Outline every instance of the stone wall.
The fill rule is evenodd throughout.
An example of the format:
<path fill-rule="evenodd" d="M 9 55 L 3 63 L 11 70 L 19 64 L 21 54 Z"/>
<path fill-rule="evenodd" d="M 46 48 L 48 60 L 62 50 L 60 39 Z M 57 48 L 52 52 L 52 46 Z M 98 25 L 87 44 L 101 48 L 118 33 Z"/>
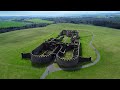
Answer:
<path fill-rule="evenodd" d="M 57 64 L 63 67 L 73 67 L 77 65 L 79 60 L 79 57 L 73 58 L 70 60 L 65 60 L 64 58 L 60 58 L 58 55 L 56 58 L 56 62 L 59 63 Z"/>
<path fill-rule="evenodd" d="M 51 46 L 53 44 L 51 42 L 47 43 L 46 41 L 45 43 L 43 43 L 32 51 L 31 56 L 31 62 L 34 63 L 43 63 L 41 64 L 46 63 L 53 61 L 55 57 L 56 54 L 54 53 L 58 53 L 55 51 L 58 50 L 59 47 Z M 38 54 L 43 50 L 49 50 L 47 49 L 52 49 L 53 50 L 51 54 L 42 56 Z"/>
<path fill-rule="evenodd" d="M 54 58 L 53 54 L 43 56 L 37 55 L 35 55 L 31 54 L 31 62 L 34 63 L 43 63 L 41 64 L 46 63 L 53 61 L 54 59 Z"/>
<path fill-rule="evenodd" d="M 91 62 L 91 57 L 87 58 L 83 57 L 79 57 L 79 61 L 80 63 L 83 62 Z"/>
<path fill-rule="evenodd" d="M 81 57 L 81 52 L 80 54 L 82 47 L 81 49 L 81 44 L 79 40 L 77 39 L 79 38 L 75 38 L 75 42 L 66 44 L 61 42 L 58 40 L 57 39 L 58 38 L 59 38 L 58 36 L 57 38 L 55 39 L 53 38 L 48 39 L 48 41 L 46 41 L 33 50 L 31 53 L 27 53 L 23 54 L 22 52 L 22 58 L 30 58 L 32 63 L 40 63 L 42 64 L 47 63 L 53 61 L 56 57 L 56 62 L 59 66 L 66 67 L 73 67 L 78 65 L 78 63 L 91 61 L 91 57 L 89 58 L 87 58 Z M 70 58 L 72 59 L 65 60 L 67 59 L 61 57 L 64 56 L 65 52 L 69 50 L 73 50 L 73 57 Z M 47 49 L 53 50 L 51 54 L 42 56 L 38 54 L 43 50 L 49 50 Z M 71 31 L 63 30 L 61 33 L 61 35 L 58 35 L 61 36 L 62 35 L 67 33 L 68 35 L 68 36 L 71 35 L 71 39 L 73 35 L 72 34 L 73 32 L 73 34 L 76 33 L 78 32 L 76 31 Z M 60 36 L 60 40 L 63 38 L 64 37 L 61 37 Z M 69 33 L 71 33 L 71 34 L 68 34 Z M 79 34 L 75 34 L 77 35 Z"/>
<path fill-rule="evenodd" d="M 25 59 L 30 59 L 31 58 L 31 54 L 29 53 L 21 53 L 22 59 L 27 58 Z"/>
<path fill-rule="evenodd" d="M 67 46 L 62 46 L 57 55 L 56 56 L 56 62 L 57 62 L 59 66 L 66 67 L 73 67 L 77 65 L 79 61 L 79 52 L 78 48 L 80 48 L 75 46 L 77 45 L 71 45 Z M 73 49 L 73 55 L 72 59 L 68 59 L 68 60 L 64 58 L 61 57 L 62 55 L 63 57 L 66 51 L 67 50 L 71 50 L 69 49 Z"/>

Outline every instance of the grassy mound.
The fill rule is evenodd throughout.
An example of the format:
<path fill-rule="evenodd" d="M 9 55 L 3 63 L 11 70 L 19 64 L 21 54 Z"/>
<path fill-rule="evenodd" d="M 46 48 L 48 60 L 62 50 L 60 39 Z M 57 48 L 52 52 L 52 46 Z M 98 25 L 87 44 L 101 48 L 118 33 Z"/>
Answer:
<path fill-rule="evenodd" d="M 49 78 L 120 78 L 119 73 L 120 75 L 120 55 L 119 57 L 120 51 L 120 47 L 119 49 L 120 43 L 119 44 L 120 38 L 120 31 L 116 29 L 114 29 L 103 27 L 87 25 L 85 25 L 79 24 L 81 25 L 75 24 L 63 23 L 61 24 L 53 24 L 46 27 L 29 29 L 17 31 L 14 31 L 0 34 L 0 78 L 40 78 L 40 77 L 46 68 L 47 67 L 42 66 L 38 68 L 32 67 L 31 62 L 28 60 L 22 60 L 21 57 L 21 53 L 24 52 L 30 52 L 39 45 L 46 40 L 52 37 L 57 37 L 57 36 L 63 29 L 76 30 L 74 29 L 79 30 L 80 37 L 81 37 L 80 41 L 82 44 L 82 54 L 84 57 L 88 57 L 91 56 L 93 61 L 94 59 L 95 61 L 96 55 L 94 51 L 89 45 L 90 39 L 91 41 L 92 36 L 90 32 L 93 32 L 95 36 L 94 38 L 93 45 L 97 48 L 100 53 L 101 57 L 100 61 L 95 65 L 91 67 L 79 70 L 74 72 L 60 71 L 52 73 L 46 77 Z M 89 32 L 84 32 L 86 31 L 91 31 Z"/>

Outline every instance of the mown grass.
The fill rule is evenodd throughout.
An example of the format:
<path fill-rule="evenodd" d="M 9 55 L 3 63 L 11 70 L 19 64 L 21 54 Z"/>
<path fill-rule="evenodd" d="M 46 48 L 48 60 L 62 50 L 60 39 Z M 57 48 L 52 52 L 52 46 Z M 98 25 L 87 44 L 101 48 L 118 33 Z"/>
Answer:
<path fill-rule="evenodd" d="M 62 42 L 67 43 L 71 43 L 71 38 L 66 36 L 65 34 L 64 37 L 62 41 Z"/>
<path fill-rule="evenodd" d="M 29 19 L 24 21 L 29 21 L 34 23 L 38 23 L 36 24 L 41 23 L 53 23 L 53 21 L 44 20 L 35 18 L 36 19 Z"/>
<path fill-rule="evenodd" d="M 64 56 L 65 60 L 69 60 L 72 59 L 73 55 L 73 50 L 68 50 L 70 51 L 66 51 Z"/>
<path fill-rule="evenodd" d="M 120 31 L 116 29 L 114 29 L 103 27 L 87 25 L 85 25 L 79 24 L 81 25 L 75 24 L 64 23 L 60 24 L 53 24 L 46 27 L 36 28 L 9 32 L 0 34 L 0 78 L 40 78 L 40 77 L 46 68 L 46 67 L 41 66 L 40 68 L 36 68 L 32 66 L 30 61 L 28 60 L 22 60 L 21 57 L 21 53 L 24 52 L 29 52 L 31 51 L 43 42 L 49 38 L 53 37 L 57 37 L 58 34 L 64 29 L 74 30 L 78 30 L 80 31 L 79 33 L 81 37 L 80 41 L 82 44 L 82 55 L 87 57 L 91 56 L 93 61 L 96 57 L 96 55 L 94 51 L 89 45 L 89 43 L 92 37 L 90 32 L 93 32 L 95 37 L 94 38 L 93 45 L 97 48 L 100 53 L 101 57 L 100 61 L 95 65 L 91 67 L 83 69 L 76 71 L 66 72 L 68 71 L 60 71 L 52 73 L 47 76 L 47 79 L 54 78 L 62 79 L 85 78 L 120 78 L 119 73 L 120 75 L 120 55 L 119 57 L 120 51 L 120 47 L 119 49 L 120 43 L 119 44 L 120 38 Z M 91 31 L 89 32 L 83 32 L 85 31 Z"/>
<path fill-rule="evenodd" d="M 16 31 L 14 31 L 6 33 L 0 34 L 0 63 L 1 61 L 0 65 L 2 65 L 0 69 L 0 78 L 39 78 L 42 74 L 46 68 L 47 67 L 36 68 L 32 67 L 31 62 L 28 60 L 22 60 L 21 57 L 21 53 L 24 52 L 24 53 L 26 52 L 30 52 L 39 45 L 47 39 L 49 39 L 51 37 L 57 36 L 55 32 L 50 33 L 47 29 L 45 30 L 46 29 L 35 28 L 37 29 L 21 30 L 20 32 Z M 16 68 L 19 68 L 18 73 Z M 6 69 L 7 67 L 8 67 L 7 71 Z M 28 74 L 33 73 L 30 75 Z M 9 67 L 12 66 L 11 68 Z M 23 66 L 21 67 L 18 66 Z M 15 68 L 14 66 L 15 64 Z M 23 70 L 24 68 L 24 72 Z M 4 71 L 6 70 L 6 72 Z M 21 71 L 21 75 L 20 73 Z M 35 69 L 32 69 L 33 68 Z M 37 73 L 38 72 L 40 73 Z M 36 75 L 38 76 L 35 76 Z"/>
<path fill-rule="evenodd" d="M 68 71 L 62 71 L 54 72 L 48 75 L 47 78 L 48 80 L 49 78 L 56 79 L 73 79 L 73 78 L 77 79 L 81 78 L 88 79 L 93 79 L 97 78 L 102 79 L 106 78 L 104 79 L 114 78 L 112 79 L 120 78 L 120 61 L 120 55 L 119 57 L 120 51 L 120 47 L 119 49 L 120 43 L 119 44 L 120 38 L 120 31 L 117 29 L 108 28 L 104 27 L 96 26 L 84 25 L 66 24 L 72 29 L 78 29 L 82 31 L 89 31 L 94 33 L 95 37 L 93 43 L 93 45 L 97 48 L 100 53 L 101 57 L 100 61 L 95 65 L 88 68 L 83 69 L 76 71 L 66 72 Z M 90 37 L 85 37 L 81 38 L 82 47 L 83 55 L 84 56 L 93 56 L 94 54 L 91 48 L 87 46 L 87 42 L 91 39 L 91 35 Z M 81 37 L 82 37 L 83 33 L 83 32 L 80 33 Z M 92 57 L 93 59 L 97 57 Z"/>
<path fill-rule="evenodd" d="M 83 30 L 85 31 L 81 30 L 80 32 L 79 30 L 80 40 L 82 51 L 82 56 L 85 57 L 91 57 L 91 58 L 93 62 L 96 58 L 96 54 L 94 50 L 90 47 L 90 41 L 92 40 L 92 36 L 91 32 L 87 31 Z"/>
<path fill-rule="evenodd" d="M 8 21 L 0 21 L 0 28 L 4 28 L 13 27 L 18 27 L 25 26 L 27 24 L 23 22 Z"/>

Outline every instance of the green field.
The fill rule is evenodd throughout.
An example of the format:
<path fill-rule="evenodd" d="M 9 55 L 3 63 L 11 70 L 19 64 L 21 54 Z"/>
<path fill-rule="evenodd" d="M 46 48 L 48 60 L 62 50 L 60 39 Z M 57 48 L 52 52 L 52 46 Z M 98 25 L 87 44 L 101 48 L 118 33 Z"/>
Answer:
<path fill-rule="evenodd" d="M 4 28 L 13 27 L 19 27 L 27 25 L 23 22 L 19 22 L 11 21 L 0 21 L 0 28 Z"/>
<path fill-rule="evenodd" d="M 80 41 L 82 45 L 82 54 L 84 57 L 88 57 L 91 56 L 93 61 L 94 59 L 95 61 L 96 55 L 94 51 L 89 45 L 89 43 L 92 37 L 91 32 L 93 32 L 95 37 L 94 38 L 93 44 L 97 49 L 100 53 L 101 57 L 100 61 L 95 65 L 88 68 L 86 68 L 76 71 L 62 71 L 54 72 L 47 76 L 47 79 L 54 79 L 58 78 L 59 79 L 64 79 L 85 78 L 120 78 L 120 47 L 120 42 L 119 44 L 120 38 L 120 30 L 103 27 L 87 25 L 81 25 L 83 24 L 78 25 L 78 24 L 61 23 L 59 24 L 53 24 L 46 27 L 36 28 L 9 32 L 0 34 L 0 78 L 23 78 L 37 78 L 39 79 L 45 70 L 46 68 L 46 66 L 42 66 L 38 68 L 36 68 L 32 66 L 30 61 L 28 60 L 22 60 L 21 57 L 21 53 L 24 52 L 29 52 L 31 51 L 43 42 L 48 39 L 52 37 L 57 37 L 57 36 L 63 29 L 70 30 L 79 30 L 80 38 L 81 36 Z M 89 31 L 91 31 L 90 32 L 86 32 Z"/>
<path fill-rule="evenodd" d="M 33 19 L 29 19 L 24 21 L 29 21 L 34 23 L 38 23 L 36 24 L 41 23 L 53 23 L 53 21 L 44 20 L 40 19 L 35 19 L 37 18 Z"/>

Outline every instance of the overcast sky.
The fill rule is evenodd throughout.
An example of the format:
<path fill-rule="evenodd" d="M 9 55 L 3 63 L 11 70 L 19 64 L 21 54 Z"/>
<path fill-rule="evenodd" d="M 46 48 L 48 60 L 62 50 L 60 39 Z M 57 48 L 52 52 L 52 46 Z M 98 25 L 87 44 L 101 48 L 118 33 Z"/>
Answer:
<path fill-rule="evenodd" d="M 63 16 L 68 15 L 81 14 L 89 14 L 102 13 L 109 13 L 107 12 L 113 13 L 120 12 L 120 11 L 0 11 L 0 16 Z"/>

